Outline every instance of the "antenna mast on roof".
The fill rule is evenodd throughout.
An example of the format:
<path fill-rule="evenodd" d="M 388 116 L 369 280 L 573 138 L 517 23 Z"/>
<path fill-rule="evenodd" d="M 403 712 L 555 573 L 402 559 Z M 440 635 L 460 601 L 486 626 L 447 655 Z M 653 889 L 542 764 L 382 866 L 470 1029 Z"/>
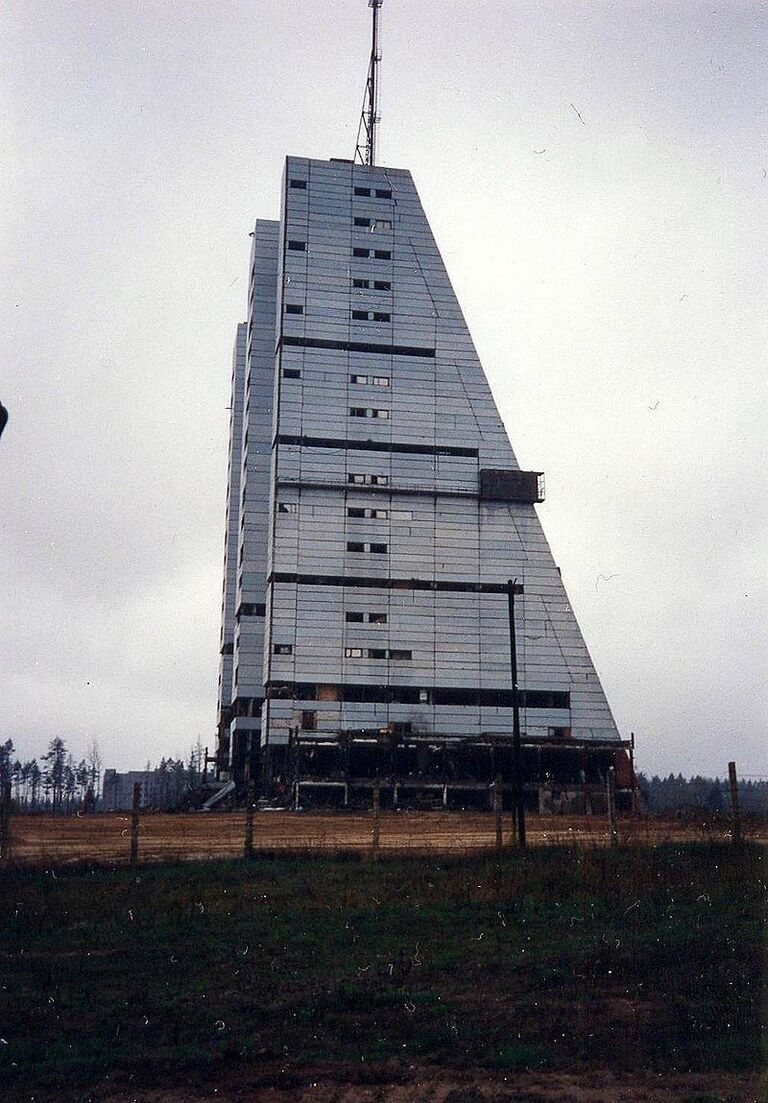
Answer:
<path fill-rule="evenodd" d="M 376 149 L 376 127 L 380 120 L 378 113 L 378 66 L 381 59 L 379 48 L 379 11 L 384 0 L 368 0 L 368 5 L 372 10 L 372 45 L 364 101 L 357 136 L 357 142 L 354 161 L 371 166 L 375 165 Z"/>

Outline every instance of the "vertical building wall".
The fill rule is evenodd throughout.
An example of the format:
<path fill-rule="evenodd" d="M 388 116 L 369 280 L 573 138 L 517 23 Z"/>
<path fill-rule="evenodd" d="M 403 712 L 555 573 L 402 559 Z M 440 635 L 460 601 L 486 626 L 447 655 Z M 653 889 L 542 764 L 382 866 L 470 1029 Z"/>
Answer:
<path fill-rule="evenodd" d="M 217 769 L 225 772 L 229 767 L 233 669 L 239 535 L 241 466 L 242 460 L 242 429 L 246 367 L 247 325 L 243 322 L 237 328 L 232 364 L 225 543 L 221 612 L 220 657 L 218 678 L 217 737 Z"/>
<path fill-rule="evenodd" d="M 245 691 L 265 698 L 261 719 L 262 744 L 285 745 L 290 728 L 332 733 L 394 726 L 438 736 L 512 732 L 506 582 L 515 577 L 525 589 L 517 604 L 517 644 L 525 735 L 618 739 L 617 731 L 531 500 L 490 500 L 480 493 L 481 471 L 519 469 L 410 175 L 404 170 L 288 158 L 280 222 L 262 230 L 264 295 L 254 301 L 251 329 L 263 324 L 258 374 L 255 347 L 251 355 L 250 415 L 259 410 L 257 453 L 250 432 L 244 458 L 245 559 L 255 595 L 266 574 L 265 617 L 246 638 L 242 617 L 235 631 L 236 698 Z M 266 380 L 273 389 L 271 434 L 266 432 Z M 249 479 L 259 502 L 248 520 Z"/>
<path fill-rule="evenodd" d="M 241 388 L 232 408 L 241 412 L 232 424 L 230 502 L 237 502 L 228 512 L 227 586 L 231 587 L 231 610 L 224 618 L 232 639 L 233 655 L 228 669 L 224 664 L 227 657 L 222 655 L 222 679 L 229 670 L 228 750 L 225 769 L 240 779 L 248 779 L 258 758 L 264 688 L 262 675 L 266 602 L 266 561 L 270 507 L 269 494 L 275 363 L 275 319 L 278 272 L 279 223 L 272 221 L 258 220 L 252 237 L 247 326 L 238 328 L 238 343 L 242 339 Z"/>

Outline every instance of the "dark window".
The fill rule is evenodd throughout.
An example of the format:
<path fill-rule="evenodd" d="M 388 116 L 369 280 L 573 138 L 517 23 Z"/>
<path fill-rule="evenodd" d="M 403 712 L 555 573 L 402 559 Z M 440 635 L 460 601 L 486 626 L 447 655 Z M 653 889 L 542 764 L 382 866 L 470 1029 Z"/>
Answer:
<path fill-rule="evenodd" d="M 273 649 L 275 655 L 291 655 L 293 651 L 293 646 L 289 644 L 275 644 Z"/>
<path fill-rule="evenodd" d="M 436 351 L 434 347 L 403 346 L 351 341 L 333 341 L 316 338 L 309 338 L 300 336 L 284 335 L 282 339 L 282 344 L 287 347 L 329 349 L 344 351 L 431 358 L 435 358 Z"/>
<path fill-rule="evenodd" d="M 285 310 L 287 314 L 300 315 L 304 313 L 304 309 L 303 305 L 295 304 L 286 304 Z"/>
<path fill-rule="evenodd" d="M 387 189 L 375 189 L 375 195 L 377 198 L 390 199 L 392 198 L 392 194 L 391 190 Z"/>
<path fill-rule="evenodd" d="M 293 379 L 297 379 L 301 377 L 301 371 L 298 369 L 287 368 L 283 370 L 282 374 L 284 378 Z"/>
<path fill-rule="evenodd" d="M 367 657 L 370 659 L 387 659 L 387 653 L 385 649 L 373 648 L 367 650 Z"/>
<path fill-rule="evenodd" d="M 278 512 L 283 513 L 288 513 L 295 514 L 298 508 L 296 503 L 288 502 L 279 502 L 278 505 Z"/>
<path fill-rule="evenodd" d="M 386 322 L 391 321 L 391 317 L 390 313 L 382 312 L 374 312 L 373 317 L 373 321 Z"/>
<path fill-rule="evenodd" d="M 316 730 L 316 712 L 306 710 L 302 712 L 302 717 L 301 726 L 303 730 L 312 731 Z"/>
<path fill-rule="evenodd" d="M 358 227 L 370 227 L 372 221 L 368 218 L 362 217 L 354 217 L 354 225 Z"/>
<path fill-rule="evenodd" d="M 306 190 L 307 186 L 307 181 L 302 179 L 292 178 L 290 180 L 290 188 L 297 189 Z"/>
<path fill-rule="evenodd" d="M 364 613 L 356 611 L 346 611 L 345 618 L 346 622 L 351 623 L 360 623 L 364 621 Z"/>
<path fill-rule="evenodd" d="M 391 290 L 391 281 L 374 281 L 374 289 L 387 291 Z"/>
<path fill-rule="evenodd" d="M 370 287 L 370 280 L 356 278 L 352 280 L 354 288 L 361 288 L 361 289 Z"/>
<path fill-rule="evenodd" d="M 383 259 L 390 260 L 392 255 L 390 250 L 375 250 L 374 255 L 376 259 Z"/>
<path fill-rule="evenodd" d="M 227 643 L 222 645 L 220 654 L 224 655 L 232 655 L 233 653 L 234 647 L 233 643 Z"/>
<path fill-rule="evenodd" d="M 349 411 L 350 416 L 357 417 L 362 417 L 364 418 L 368 416 L 367 408 L 353 407 Z"/>
<path fill-rule="evenodd" d="M 386 554 L 389 546 L 385 543 L 371 543 L 369 546 L 371 553 L 380 554 Z"/>
<path fill-rule="evenodd" d="M 375 612 L 368 614 L 368 622 L 372 624 L 386 624 L 388 619 L 387 614 L 385 613 Z"/>
<path fill-rule="evenodd" d="M 366 258 L 370 256 L 370 250 L 356 247 L 353 250 L 353 256 L 358 257 L 366 257 Z"/>
<path fill-rule="evenodd" d="M 365 517 L 365 509 L 362 507 L 347 507 L 347 515 L 350 517 L 361 518 Z"/>
<path fill-rule="evenodd" d="M 288 240 L 288 249 L 292 251 L 306 251 L 306 243 L 302 241 L 294 240 Z"/>
<path fill-rule="evenodd" d="M 265 605 L 260 603 L 242 603 L 237 612 L 237 618 L 253 616 L 265 616 Z"/>
<path fill-rule="evenodd" d="M 348 541 L 346 546 L 348 551 L 355 552 L 362 552 L 366 549 L 364 543 L 360 542 L 352 541 Z"/>
<path fill-rule="evenodd" d="M 390 659 L 395 660 L 412 660 L 412 650 L 396 649 L 391 649 L 389 652 Z"/>
<path fill-rule="evenodd" d="M 352 318 L 356 320 L 368 320 L 370 314 L 366 311 L 354 310 L 352 312 Z"/>
<path fill-rule="evenodd" d="M 371 196 L 371 189 L 364 187 L 357 187 L 357 185 L 354 189 L 354 194 L 358 196 Z"/>

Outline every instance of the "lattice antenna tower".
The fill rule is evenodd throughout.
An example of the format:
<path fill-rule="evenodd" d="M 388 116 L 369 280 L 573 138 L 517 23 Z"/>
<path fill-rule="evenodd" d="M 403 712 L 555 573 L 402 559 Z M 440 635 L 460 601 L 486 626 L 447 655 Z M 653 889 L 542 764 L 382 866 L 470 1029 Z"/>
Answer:
<path fill-rule="evenodd" d="M 354 161 L 363 164 L 374 166 L 376 159 L 376 151 L 377 127 L 380 120 L 378 112 L 378 93 L 379 87 L 378 70 L 381 57 L 379 46 L 379 13 L 384 0 L 368 0 L 368 5 L 372 10 L 372 43 L 366 88 L 358 131 Z"/>

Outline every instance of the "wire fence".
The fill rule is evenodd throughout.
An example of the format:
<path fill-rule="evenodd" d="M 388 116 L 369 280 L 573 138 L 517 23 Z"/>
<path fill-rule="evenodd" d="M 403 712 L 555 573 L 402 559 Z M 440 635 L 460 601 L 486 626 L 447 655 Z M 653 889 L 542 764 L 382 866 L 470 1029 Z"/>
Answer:
<path fill-rule="evenodd" d="M 188 860 L 238 859 L 250 855 L 331 855 L 345 853 L 387 855 L 459 855 L 497 850 L 499 834 L 504 851 L 514 846 L 512 815 L 504 813 L 499 822 L 493 812 L 423 812 L 339 813 L 259 811 L 252 814 L 252 841 L 249 846 L 248 813 L 241 811 L 218 813 L 109 813 L 89 815 L 28 814 L 13 817 L 4 856 L 6 864 L 43 867 L 85 863 L 118 864 Z M 615 846 L 654 846 L 667 842 L 727 842 L 733 838 L 733 824 L 728 816 L 661 817 L 640 815 L 619 817 L 616 822 Z M 529 846 L 563 846 L 596 847 L 611 845 L 611 832 L 605 817 L 528 815 L 527 840 Z M 768 820 L 742 820 L 741 833 L 744 839 L 768 843 Z"/>

